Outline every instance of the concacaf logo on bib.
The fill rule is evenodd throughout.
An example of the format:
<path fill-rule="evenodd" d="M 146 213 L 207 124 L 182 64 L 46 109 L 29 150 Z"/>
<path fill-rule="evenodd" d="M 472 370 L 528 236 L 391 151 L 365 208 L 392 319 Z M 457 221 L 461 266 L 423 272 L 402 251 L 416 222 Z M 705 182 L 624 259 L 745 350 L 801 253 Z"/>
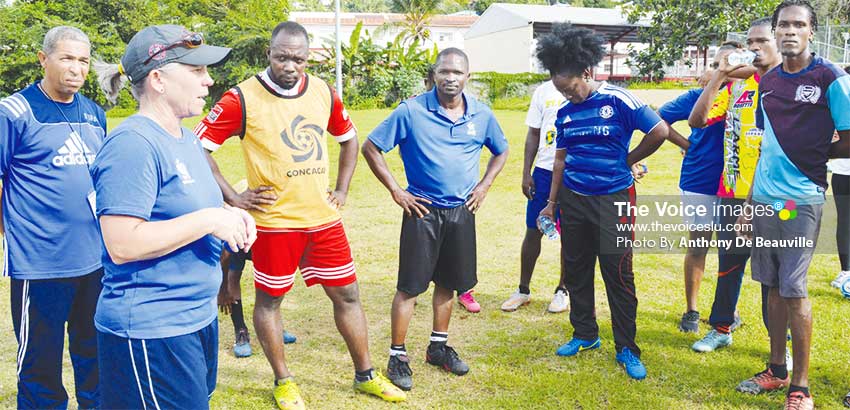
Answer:
<path fill-rule="evenodd" d="M 599 111 L 600 118 L 607 119 L 612 117 L 614 113 L 613 109 L 610 105 L 606 105 L 602 107 L 601 107 Z"/>
<path fill-rule="evenodd" d="M 821 95 L 821 89 L 819 86 L 807 85 L 799 85 L 796 91 L 795 101 L 800 102 L 807 102 L 813 104 L 817 103 Z"/>

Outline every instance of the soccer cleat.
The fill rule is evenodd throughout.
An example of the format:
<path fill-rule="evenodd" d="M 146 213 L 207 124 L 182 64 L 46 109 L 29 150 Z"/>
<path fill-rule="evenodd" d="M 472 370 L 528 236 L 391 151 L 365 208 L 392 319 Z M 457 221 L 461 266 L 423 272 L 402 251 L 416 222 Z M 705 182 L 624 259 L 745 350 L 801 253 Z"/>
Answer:
<path fill-rule="evenodd" d="M 443 344 L 430 344 L 426 352 L 426 362 L 435 366 L 440 367 L 445 370 L 459 376 L 465 375 L 469 370 L 468 365 L 461 360 L 455 350 L 450 346 Z"/>
<path fill-rule="evenodd" d="M 697 352 L 711 352 L 722 347 L 726 347 L 732 343 L 732 338 L 731 334 L 726 334 L 720 333 L 713 329 L 707 333 L 706 336 L 692 345 L 692 349 Z"/>
<path fill-rule="evenodd" d="M 252 354 L 252 347 L 251 349 L 249 334 L 247 329 L 241 329 L 237 332 L 235 343 L 232 350 L 235 357 L 238 358 L 250 357 Z"/>
<path fill-rule="evenodd" d="M 683 314 L 678 328 L 680 331 L 684 332 L 699 333 L 699 325 L 700 315 L 698 311 L 692 311 L 687 312 Z"/>
<path fill-rule="evenodd" d="M 472 294 L 474 290 L 470 290 L 458 296 L 458 301 L 465 309 L 471 313 L 476 313 L 480 312 L 481 308 L 480 304 L 475 300 Z"/>
<path fill-rule="evenodd" d="M 409 358 L 405 355 L 394 355 L 389 358 L 387 369 L 387 376 L 394 385 L 405 391 L 409 391 L 412 387 L 412 371 L 409 365 Z"/>
<path fill-rule="evenodd" d="M 601 346 L 601 339 L 597 337 L 595 340 L 587 340 L 579 339 L 574 337 L 568 342 L 559 347 L 555 353 L 559 356 L 574 356 L 583 351 L 596 349 Z"/>
<path fill-rule="evenodd" d="M 646 368 L 637 356 L 634 355 L 629 348 L 624 348 L 621 352 L 616 354 L 616 361 L 623 366 L 628 376 L 636 380 L 641 380 L 645 378 L 647 374 Z"/>
<path fill-rule="evenodd" d="M 787 395 L 784 407 L 785 410 L 814 410 L 814 404 L 813 400 L 811 396 L 806 396 L 802 391 L 796 391 Z"/>
<path fill-rule="evenodd" d="M 769 366 L 767 369 L 742 382 L 737 386 L 736 390 L 740 392 L 752 394 L 758 394 L 764 392 L 782 389 L 788 386 L 790 382 L 790 376 L 786 376 L 786 379 L 781 379 L 773 375 L 772 371 Z"/>
<path fill-rule="evenodd" d="M 282 384 L 276 384 L 272 394 L 279 409 L 284 410 L 305 410 L 306 406 L 301 396 L 300 390 L 294 381 L 292 377 L 287 377 Z"/>
<path fill-rule="evenodd" d="M 832 287 L 839 288 L 841 288 L 841 285 L 848 279 L 850 279 L 850 271 L 840 271 L 839 273 L 834 280 L 830 283 Z"/>
<path fill-rule="evenodd" d="M 509 299 L 504 302 L 501 307 L 501 311 L 510 312 L 516 311 L 520 307 L 529 304 L 530 300 L 530 295 L 521 293 L 517 291 L 509 297 Z"/>
<path fill-rule="evenodd" d="M 568 299 L 569 297 L 567 291 L 563 289 L 558 289 L 553 296 L 552 300 L 549 305 L 547 311 L 551 313 L 560 313 L 568 310 Z"/>
<path fill-rule="evenodd" d="M 730 333 L 735 331 L 741 327 L 743 323 L 740 314 L 736 311 L 735 311 L 732 324 L 730 326 Z"/>
<path fill-rule="evenodd" d="M 296 342 L 298 338 L 294 335 L 284 330 L 283 334 L 283 338 L 284 344 L 291 344 Z"/>
<path fill-rule="evenodd" d="M 355 380 L 353 387 L 355 391 L 376 396 L 388 402 L 400 402 L 406 400 L 406 394 L 396 386 L 388 379 L 379 372 L 375 370 L 374 377 L 370 380 L 362 382 Z"/>

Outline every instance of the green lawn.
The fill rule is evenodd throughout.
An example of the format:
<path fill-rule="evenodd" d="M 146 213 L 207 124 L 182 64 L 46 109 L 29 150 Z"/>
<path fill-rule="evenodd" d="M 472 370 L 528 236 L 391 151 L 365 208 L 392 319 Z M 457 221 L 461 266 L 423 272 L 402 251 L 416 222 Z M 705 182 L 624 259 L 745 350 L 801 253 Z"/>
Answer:
<path fill-rule="evenodd" d="M 546 242 L 532 284 L 533 303 L 515 313 L 502 313 L 498 306 L 517 287 L 520 244 L 524 230 L 525 201 L 520 188 L 525 113 L 503 111 L 496 114 L 511 143 L 511 158 L 494 185 L 478 218 L 479 281 L 475 295 L 484 307 L 480 314 L 469 314 L 458 307 L 454 314 L 449 341 L 473 369 L 464 377 L 451 376 L 425 364 L 424 355 L 430 329 L 431 316 L 429 295 L 422 296 L 412 323 L 407 345 L 413 360 L 414 388 L 405 404 L 392 405 L 352 392 L 353 369 L 345 347 L 333 324 L 331 305 L 321 290 L 297 284 L 282 305 L 286 328 L 298 336 L 299 342 L 287 347 L 288 358 L 310 409 L 462 409 L 532 408 L 543 409 L 732 409 L 780 408 L 783 395 L 747 396 L 733 391 L 739 381 L 762 369 L 767 358 L 768 340 L 760 318 L 759 288 L 747 272 L 739 305 L 745 324 L 736 334 L 733 346 L 712 354 L 695 354 L 688 348 L 697 336 L 680 333 L 675 327 L 684 308 L 681 255 L 637 254 L 634 261 L 639 302 L 637 336 L 649 374 L 644 382 L 631 381 L 615 363 L 609 311 L 601 278 L 597 274 L 596 299 L 603 347 L 576 358 L 557 358 L 553 351 L 572 334 L 567 314 L 552 315 L 544 312 L 558 276 L 558 244 Z M 394 292 L 401 212 L 361 159 L 343 215 L 357 266 L 362 299 L 369 321 L 369 337 L 375 367 L 386 367 L 390 328 L 390 302 Z M 837 256 L 817 255 L 810 270 L 809 291 L 813 298 L 815 325 L 811 372 L 812 391 L 819 408 L 840 408 L 840 400 L 850 387 L 847 341 L 850 334 L 849 305 L 828 285 L 838 268 Z M 222 317 L 218 387 L 210 405 L 214 408 L 245 409 L 274 409 L 271 393 L 272 374 L 256 340 L 252 340 L 255 356 L 237 360 L 230 354 L 233 332 L 229 317 Z M 681 157 L 677 148 L 667 145 L 647 161 L 651 172 L 638 187 L 638 195 L 678 195 L 678 174 Z M 15 407 L 15 341 L 9 316 L 0 322 L 0 370 L 0 408 Z M 244 171 L 237 141 L 229 142 L 215 155 L 231 182 L 243 178 Z M 713 296 L 717 258 L 712 250 L 700 295 L 700 309 L 707 318 Z M 360 139 L 389 113 L 385 110 L 351 112 L 361 132 Z M 242 278 L 248 316 L 253 306 L 250 273 Z M 0 310 L 8 311 L 8 280 L 0 282 Z M 399 156 L 393 152 L 387 157 L 396 177 L 403 178 Z M 66 386 L 73 386 L 66 355 Z"/>

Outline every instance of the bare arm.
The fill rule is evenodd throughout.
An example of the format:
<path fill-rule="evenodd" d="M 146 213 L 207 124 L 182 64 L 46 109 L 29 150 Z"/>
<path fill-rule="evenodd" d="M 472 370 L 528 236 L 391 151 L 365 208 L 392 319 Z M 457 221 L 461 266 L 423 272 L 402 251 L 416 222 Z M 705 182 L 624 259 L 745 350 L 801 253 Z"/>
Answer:
<path fill-rule="evenodd" d="M 672 126 L 668 124 L 669 131 L 668 140 L 682 149 L 685 150 L 689 149 L 690 144 L 689 140 L 676 131 Z"/>
<path fill-rule="evenodd" d="M 340 148 L 337 179 L 334 191 L 330 193 L 328 199 L 330 203 L 339 208 L 345 205 L 346 200 L 351 180 L 355 170 L 357 161 L 357 155 L 359 148 L 359 144 L 356 136 L 346 141 L 340 143 Z"/>
<path fill-rule="evenodd" d="M 663 143 L 668 138 L 671 127 L 668 126 L 666 122 L 662 120 L 651 130 L 649 134 L 645 135 L 637 147 L 628 154 L 627 162 L 630 167 L 654 153 Z"/>
<path fill-rule="evenodd" d="M 422 204 L 430 204 L 429 200 L 422 198 L 416 197 L 401 188 L 393 177 L 381 152 L 368 138 L 363 145 L 361 151 L 369 166 L 372 172 L 391 194 L 394 201 L 401 206 L 409 217 L 415 213 L 420 218 L 429 213 L 427 208 Z"/>
<path fill-rule="evenodd" d="M 206 158 L 215 179 L 222 193 L 225 202 L 229 205 L 242 209 L 263 212 L 268 211 L 261 206 L 268 206 L 272 205 L 276 202 L 277 198 L 273 187 L 263 185 L 253 189 L 248 189 L 240 194 L 233 188 L 222 174 L 215 160 L 209 151 L 205 150 Z"/>
<path fill-rule="evenodd" d="M 720 61 L 719 66 L 714 72 L 710 80 L 694 106 L 689 117 L 688 122 L 689 126 L 693 128 L 703 128 L 707 126 L 708 116 L 714 101 L 722 85 L 727 82 L 729 78 L 737 78 L 750 70 L 754 70 L 743 64 L 734 66 L 730 66 L 725 58 Z"/>
<path fill-rule="evenodd" d="M 466 205 L 470 211 L 475 212 L 480 208 L 493 182 L 504 166 L 507 160 L 509 151 L 507 148 L 505 151 L 497 155 L 492 156 L 488 163 L 484 176 L 475 187 L 472 191 Z"/>
<path fill-rule="evenodd" d="M 725 82 L 725 75 L 718 70 L 716 70 L 695 104 L 688 119 L 688 125 L 693 128 L 702 128 L 706 127 L 708 120 L 708 116 L 722 84 Z"/>
<path fill-rule="evenodd" d="M 850 129 L 845 131 L 838 131 L 839 140 L 835 142 L 830 146 L 829 157 L 832 158 L 850 158 Z"/>
<path fill-rule="evenodd" d="M 524 150 L 524 155 L 522 179 L 522 192 L 528 199 L 532 199 L 534 190 L 535 189 L 532 177 L 532 169 L 539 145 L 540 137 L 540 128 L 528 127 Z"/>
<path fill-rule="evenodd" d="M 540 212 L 540 216 L 546 216 L 554 221 L 554 216 L 557 206 L 559 189 L 561 188 L 563 181 L 563 174 L 565 166 L 566 150 L 563 149 L 556 150 L 549 196 L 546 207 Z"/>
<path fill-rule="evenodd" d="M 249 249 L 256 236 L 256 229 L 250 216 L 244 211 L 237 208 L 205 208 L 170 220 L 150 222 L 137 217 L 118 215 L 103 215 L 99 220 L 106 249 L 113 261 L 118 264 L 151 259 L 166 255 L 208 234 L 212 235 L 227 242 L 231 249 Z"/>

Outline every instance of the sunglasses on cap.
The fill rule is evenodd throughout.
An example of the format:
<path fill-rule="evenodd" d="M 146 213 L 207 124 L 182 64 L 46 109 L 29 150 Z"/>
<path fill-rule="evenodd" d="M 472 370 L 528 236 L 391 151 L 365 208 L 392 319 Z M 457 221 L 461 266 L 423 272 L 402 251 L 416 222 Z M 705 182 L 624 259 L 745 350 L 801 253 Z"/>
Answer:
<path fill-rule="evenodd" d="M 172 44 L 157 51 L 148 57 L 142 64 L 143 66 L 148 64 L 152 59 L 158 55 L 167 51 L 178 47 L 182 47 L 191 49 L 199 47 L 205 43 L 204 39 L 203 34 L 199 33 L 189 33 L 181 40 Z"/>

